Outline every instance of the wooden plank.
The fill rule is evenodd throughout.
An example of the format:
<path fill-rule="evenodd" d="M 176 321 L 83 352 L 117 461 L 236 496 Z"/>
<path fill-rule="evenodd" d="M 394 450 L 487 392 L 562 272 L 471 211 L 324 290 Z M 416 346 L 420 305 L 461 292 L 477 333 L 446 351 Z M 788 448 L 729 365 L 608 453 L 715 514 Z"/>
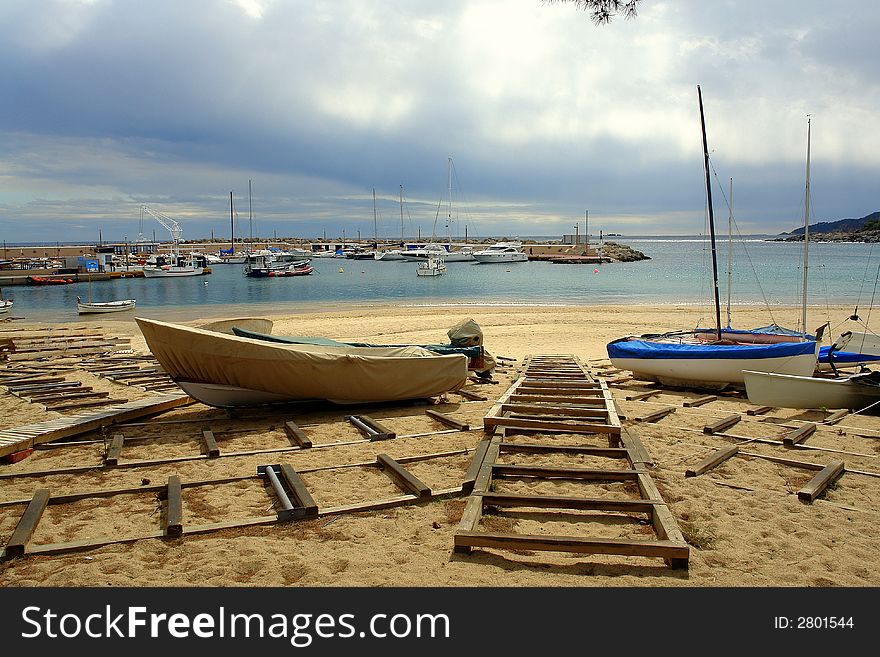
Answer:
<path fill-rule="evenodd" d="M 205 450 L 205 452 L 209 458 L 215 458 L 220 456 L 220 451 L 215 439 L 213 432 L 209 429 L 204 429 L 202 432 L 202 440 Z"/>
<path fill-rule="evenodd" d="M 124 434 L 118 433 L 113 435 L 110 445 L 105 456 L 104 463 L 109 466 L 113 466 L 117 465 L 119 456 L 124 443 Z"/>
<path fill-rule="evenodd" d="M 127 399 L 118 399 L 102 398 L 97 400 L 88 401 L 65 402 L 58 404 L 45 404 L 44 407 L 46 411 L 60 411 L 99 406 L 105 406 L 111 404 L 115 404 L 127 402 Z"/>
<path fill-rule="evenodd" d="M 632 419 L 636 422 L 655 422 L 665 417 L 670 414 L 675 412 L 676 408 L 671 406 L 662 408 L 641 416 Z"/>
<path fill-rule="evenodd" d="M 382 453 L 377 456 L 377 461 L 382 467 L 385 472 L 404 490 L 419 497 L 431 497 L 431 489 L 425 484 L 387 454 Z"/>
<path fill-rule="evenodd" d="M 627 458 L 629 454 L 628 450 L 624 448 L 598 447 L 577 445 L 552 445 L 540 443 L 501 442 L 500 447 L 501 452 L 510 453 L 520 452 L 529 453 L 566 453 L 587 455 L 612 458 Z"/>
<path fill-rule="evenodd" d="M 625 401 L 639 401 L 647 399 L 660 393 L 661 391 L 657 390 L 654 390 L 625 396 Z"/>
<path fill-rule="evenodd" d="M 461 431 L 466 431 L 470 429 L 469 424 L 460 421 L 448 415 L 430 409 L 426 409 L 425 414 L 432 418 L 449 427 L 457 429 Z"/>
<path fill-rule="evenodd" d="M 313 518 L 318 517 L 318 506 L 313 498 L 299 473 L 289 464 L 282 464 L 280 468 L 283 482 L 284 481 L 292 495 L 292 500 L 296 505 L 295 512 L 298 512 L 296 517 Z"/>
<path fill-rule="evenodd" d="M 167 497 L 167 507 L 165 533 L 169 536 L 179 536 L 183 533 L 182 516 L 182 489 L 180 477 L 177 475 L 171 475 L 168 479 L 166 499 Z"/>
<path fill-rule="evenodd" d="M 751 416 L 764 414 L 770 411 L 774 410 L 775 407 L 769 406 L 754 406 L 746 410 L 747 415 Z"/>
<path fill-rule="evenodd" d="M 452 391 L 452 392 L 472 401 L 486 401 L 489 399 L 485 395 L 479 394 L 468 390 L 462 389 Z"/>
<path fill-rule="evenodd" d="M 6 557 L 22 556 L 44 512 L 50 497 L 49 489 L 37 489 L 19 521 L 5 548 Z"/>
<path fill-rule="evenodd" d="M 573 396 L 540 395 L 536 394 L 520 394 L 521 388 L 516 393 L 510 396 L 509 400 L 512 402 L 532 402 L 563 403 L 582 406 L 604 406 L 605 402 L 604 398 L 600 396 L 583 397 Z"/>
<path fill-rule="evenodd" d="M 815 500 L 825 489 L 830 484 L 841 475 L 843 474 L 845 467 L 843 461 L 838 460 L 834 460 L 826 466 L 811 479 L 797 494 L 799 499 L 804 501 L 811 502 Z"/>
<path fill-rule="evenodd" d="M 662 540 L 667 540 L 684 547 L 685 551 L 684 556 L 674 557 L 668 560 L 672 568 L 687 568 L 689 563 L 689 549 L 674 517 L 666 504 L 655 506 L 651 519 L 656 535 Z M 646 472 L 638 475 L 637 481 L 642 497 L 646 499 L 663 499 L 652 478 Z"/>
<path fill-rule="evenodd" d="M 501 413 L 522 414 L 542 414 L 560 416 L 569 416 L 575 418 L 584 418 L 607 419 L 607 410 L 602 408 L 579 408 L 571 405 L 565 406 L 537 404 L 505 403 L 501 405 Z"/>
<path fill-rule="evenodd" d="M 38 386 L 48 384 L 53 384 L 66 381 L 63 376 L 47 377 L 38 378 L 39 375 L 34 374 L 26 377 L 7 379 L 3 380 L 0 384 L 10 390 L 16 390 L 30 386 Z"/>
<path fill-rule="evenodd" d="M 55 402 L 59 402 L 69 400 L 73 400 L 99 398 L 105 398 L 109 397 L 109 392 L 105 392 L 84 391 L 48 397 L 44 396 L 36 397 L 30 396 L 26 398 L 29 402 L 36 403 L 44 403 L 48 401 Z"/>
<path fill-rule="evenodd" d="M 682 405 L 684 407 L 697 407 L 717 400 L 718 399 L 717 395 L 706 395 L 698 398 L 685 401 Z"/>
<path fill-rule="evenodd" d="M 660 557 L 668 559 L 688 559 L 689 550 L 687 546 L 666 540 L 652 541 L 638 541 L 623 539 L 603 539 L 567 536 L 541 536 L 461 531 L 454 534 L 454 545 L 459 546 L 530 550 L 557 551 L 591 554 L 612 554 L 630 556 Z"/>
<path fill-rule="evenodd" d="M 685 477 L 693 477 L 698 476 L 711 469 L 737 454 L 740 449 L 735 445 L 730 447 L 720 449 L 714 452 L 704 459 L 691 469 L 685 470 Z"/>
<path fill-rule="evenodd" d="M 806 423 L 802 426 L 784 435 L 782 439 L 783 445 L 787 447 L 791 447 L 804 441 L 816 431 L 817 427 L 816 423 Z"/>
<path fill-rule="evenodd" d="M 464 492 L 469 493 L 473 491 L 475 483 L 490 443 L 490 439 L 483 439 L 478 444 L 464 478 L 462 486 Z"/>
<path fill-rule="evenodd" d="M 739 414 L 733 414 L 703 427 L 703 433 L 711 435 L 721 432 L 730 427 L 738 423 L 743 417 Z"/>
<path fill-rule="evenodd" d="M 292 446 L 298 446 L 304 449 L 312 448 L 312 442 L 295 422 L 289 421 L 284 423 L 284 428 Z"/>
<path fill-rule="evenodd" d="M 557 467 L 522 465 L 500 464 L 495 463 L 492 467 L 492 477 L 499 477 L 509 476 L 518 477 L 559 478 L 604 481 L 621 481 L 636 480 L 640 470 L 613 470 L 573 467 Z"/>
<path fill-rule="evenodd" d="M 584 498 L 576 497 L 518 494 L 506 494 L 485 492 L 474 494 L 482 497 L 484 506 L 523 508 L 521 507 L 612 511 L 642 513 L 652 513 L 655 504 L 664 504 L 663 500 L 618 500 L 606 498 Z"/>
<path fill-rule="evenodd" d="M 850 414 L 850 409 L 842 409 L 836 411 L 827 417 L 822 421 L 822 424 L 827 425 L 832 425 L 837 423 Z"/>
<path fill-rule="evenodd" d="M 631 463 L 635 466 L 642 464 L 653 466 L 654 462 L 652 457 L 645 447 L 636 431 L 630 427 L 622 428 L 620 437 L 621 443 L 624 448 L 628 450 Z"/>
<path fill-rule="evenodd" d="M 496 426 L 513 429 L 526 430 L 531 430 L 547 432 L 582 433 L 594 434 L 599 433 L 605 433 L 619 435 L 621 427 L 602 423 L 593 423 L 583 422 L 573 423 L 548 421 L 486 416 L 484 420 L 484 430 L 490 430 Z"/>

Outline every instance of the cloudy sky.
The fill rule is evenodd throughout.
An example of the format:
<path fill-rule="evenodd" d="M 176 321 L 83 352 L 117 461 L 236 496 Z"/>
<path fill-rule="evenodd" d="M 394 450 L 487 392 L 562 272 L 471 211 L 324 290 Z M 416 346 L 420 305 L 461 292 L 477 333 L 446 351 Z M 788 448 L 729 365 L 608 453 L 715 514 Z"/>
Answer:
<path fill-rule="evenodd" d="M 532 0 L 53 0 L 1 0 L 0 19 L 0 237 L 8 242 L 137 238 L 142 203 L 181 222 L 186 238 L 230 235 L 229 192 L 234 192 L 238 234 L 315 237 L 400 236 L 402 185 L 405 235 L 556 236 L 582 228 L 588 210 L 590 233 L 695 234 L 706 231 L 697 85 L 702 87 L 712 164 L 715 213 L 726 229 L 728 188 L 733 177 L 733 211 L 740 233 L 788 231 L 803 222 L 807 116 L 812 115 L 812 220 L 860 217 L 880 209 L 880 76 L 874 41 L 880 30 L 880 3 L 829 4 L 826 0 L 641 0 L 638 18 L 597 26 L 575 7 Z M 447 230 L 448 160 L 453 162 L 453 221 Z M 166 230 L 147 215 L 142 232 L 168 238 Z M 249 212 L 248 181 L 252 181 L 252 222 Z M 373 188 L 378 198 L 374 225 Z"/>

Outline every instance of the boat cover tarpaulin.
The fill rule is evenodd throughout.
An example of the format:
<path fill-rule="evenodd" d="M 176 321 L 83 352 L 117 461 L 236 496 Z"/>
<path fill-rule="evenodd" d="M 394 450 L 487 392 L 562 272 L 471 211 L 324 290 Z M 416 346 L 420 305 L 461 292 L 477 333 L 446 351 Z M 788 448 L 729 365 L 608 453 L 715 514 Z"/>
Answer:
<path fill-rule="evenodd" d="M 230 386 L 282 395 L 292 400 L 321 399 L 344 403 L 373 402 L 426 398 L 461 388 L 468 380 L 468 359 L 463 354 L 438 355 L 420 347 L 380 348 L 273 343 L 140 318 L 135 318 L 152 353 L 174 380 Z"/>
<path fill-rule="evenodd" d="M 815 353 L 816 343 L 811 341 L 803 342 L 790 342 L 766 344 L 691 344 L 667 343 L 625 338 L 611 342 L 607 346 L 609 358 L 662 359 L 738 359 L 761 358 L 780 358 Z"/>
<path fill-rule="evenodd" d="M 830 359 L 828 354 L 832 351 L 830 346 L 820 347 L 818 359 L 818 363 L 827 363 L 832 362 L 835 364 L 844 364 L 873 362 L 880 361 L 880 356 L 876 355 L 844 351 L 834 351 Z"/>

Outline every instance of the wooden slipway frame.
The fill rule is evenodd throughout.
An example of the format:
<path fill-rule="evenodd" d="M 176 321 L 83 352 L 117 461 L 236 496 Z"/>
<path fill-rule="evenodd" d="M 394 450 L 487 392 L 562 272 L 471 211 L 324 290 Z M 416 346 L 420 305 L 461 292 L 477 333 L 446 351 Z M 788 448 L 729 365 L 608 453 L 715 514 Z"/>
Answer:
<path fill-rule="evenodd" d="M 606 383 L 594 378 L 575 356 L 528 356 L 523 364 L 522 373 L 484 418 L 484 429 L 488 437 L 480 443 L 475 460 L 481 464 L 473 480 L 464 482 L 472 490 L 454 539 L 454 551 L 468 554 L 475 548 L 518 550 L 538 550 L 663 558 L 674 568 L 688 568 L 689 549 L 672 514 L 663 500 L 646 468 L 652 462 L 635 432 L 622 428 Z M 490 508 L 503 508 L 583 510 L 647 514 L 656 535 L 656 540 L 639 540 L 485 532 L 477 529 L 484 511 Z M 597 482 L 635 482 L 640 492 L 640 499 L 618 499 L 493 493 L 493 481 L 501 478 L 562 479 Z M 628 469 L 602 469 L 498 464 L 499 455 L 506 453 L 559 454 L 578 454 L 627 460 Z M 562 445 L 538 439 L 532 442 L 509 442 L 504 439 L 512 433 L 571 434 L 577 444 Z M 586 443 L 597 437 L 607 438 L 608 447 Z"/>

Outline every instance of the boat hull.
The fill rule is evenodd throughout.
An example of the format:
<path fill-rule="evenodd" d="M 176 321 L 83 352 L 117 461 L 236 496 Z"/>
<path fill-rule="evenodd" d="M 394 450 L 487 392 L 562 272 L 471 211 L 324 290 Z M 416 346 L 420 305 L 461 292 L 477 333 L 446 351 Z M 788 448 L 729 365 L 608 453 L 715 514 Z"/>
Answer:
<path fill-rule="evenodd" d="M 528 260 L 528 255 L 523 253 L 505 253 L 485 254 L 475 253 L 472 259 L 481 264 L 506 263 L 517 262 L 523 262 Z"/>
<path fill-rule="evenodd" d="M 855 377 L 836 379 L 797 376 L 755 371 L 743 371 L 747 395 L 751 403 L 775 407 L 807 409 L 861 409 L 880 401 L 880 387 L 858 383 Z"/>
<path fill-rule="evenodd" d="M 120 312 L 132 310 L 136 307 L 136 301 L 135 299 L 110 302 L 77 303 L 77 309 L 79 314 L 92 314 L 105 313 Z"/>
<path fill-rule="evenodd" d="M 665 385 L 719 389 L 732 385 L 744 385 L 743 370 L 763 371 L 802 376 L 810 376 L 816 370 L 818 344 L 814 342 L 748 345 L 702 345 L 667 343 L 653 343 L 649 341 L 623 339 L 608 344 L 608 353 L 612 364 L 618 369 L 629 370 L 638 378 L 652 380 Z"/>
<path fill-rule="evenodd" d="M 151 267 L 145 266 L 143 269 L 144 276 L 147 278 L 174 277 L 183 277 L 201 275 L 205 272 L 203 267 L 168 267 L 167 269 L 162 267 Z"/>
<path fill-rule="evenodd" d="M 468 358 L 462 354 L 438 355 L 418 347 L 384 348 L 350 347 L 282 344 L 251 339 L 140 318 L 136 319 L 150 350 L 173 380 L 191 389 L 197 400 L 210 405 L 249 406 L 265 402 L 254 399 L 291 402 L 320 399 L 344 404 L 423 399 L 461 388 L 467 381 Z M 216 386 L 222 386 L 222 403 L 218 402 Z"/>

